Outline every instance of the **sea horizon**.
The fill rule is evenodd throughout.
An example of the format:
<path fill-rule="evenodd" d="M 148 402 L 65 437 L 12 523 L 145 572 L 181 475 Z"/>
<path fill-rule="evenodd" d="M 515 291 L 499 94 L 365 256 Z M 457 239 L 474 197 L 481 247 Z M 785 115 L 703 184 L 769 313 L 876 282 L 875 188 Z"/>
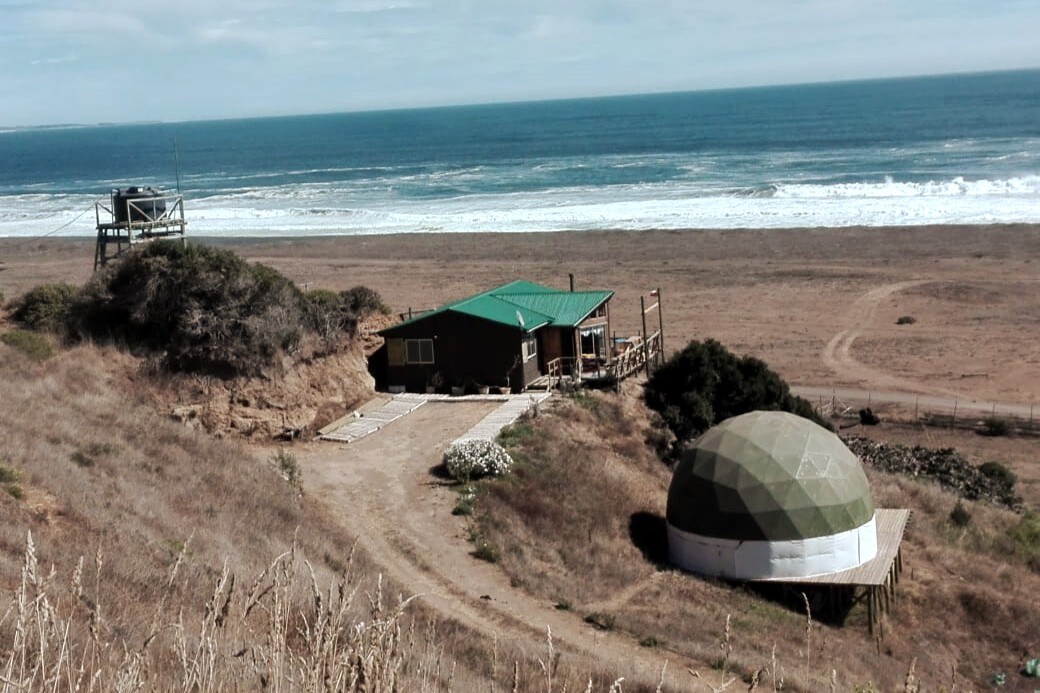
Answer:
<path fill-rule="evenodd" d="M 393 113 L 447 109 L 565 103 L 595 100 L 744 91 L 839 85 L 851 85 L 875 82 L 888 82 L 936 78 L 977 77 L 1033 72 L 1040 73 L 1040 66 L 997 70 L 977 70 L 942 73 L 926 73 L 906 75 L 749 85 L 597 94 L 564 97 L 515 99 L 496 101 L 465 101 L 454 103 L 422 105 L 375 107 L 341 110 L 291 112 L 177 119 L 146 119 L 121 121 L 73 122 L 26 125 L 0 124 L 0 133 L 30 130 L 51 130 L 152 125 L 169 125 L 261 120 L 306 117 Z"/>
<path fill-rule="evenodd" d="M 0 133 L 0 237 L 93 236 L 95 201 L 105 201 L 111 189 L 142 185 L 184 194 L 189 234 L 204 236 L 276 237 L 440 232 L 557 231 L 604 229 L 781 228 L 1036 223 L 1040 215 L 1040 69 L 1021 70 L 485 104 L 193 121 L 21 128 Z"/>

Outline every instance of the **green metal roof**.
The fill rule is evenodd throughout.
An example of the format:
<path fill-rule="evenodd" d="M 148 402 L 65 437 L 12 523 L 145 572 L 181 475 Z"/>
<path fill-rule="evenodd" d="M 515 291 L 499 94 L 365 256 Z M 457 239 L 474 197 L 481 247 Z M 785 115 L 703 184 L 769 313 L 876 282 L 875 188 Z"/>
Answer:
<path fill-rule="evenodd" d="M 872 518 L 874 510 L 867 480 L 858 458 L 833 433 L 808 420 L 786 412 L 756 411 L 726 420 L 704 433 L 683 455 L 672 477 L 666 511 L 668 522 L 683 531 L 723 539 L 781 541 L 832 535 L 858 527 Z"/>
<path fill-rule="evenodd" d="M 582 291 L 578 292 L 562 291 L 524 280 L 517 280 L 481 293 L 447 304 L 382 331 L 386 332 L 430 317 L 437 314 L 450 311 L 469 315 L 505 325 L 521 327 L 528 332 L 547 325 L 576 326 L 599 306 L 613 295 L 613 291 Z"/>

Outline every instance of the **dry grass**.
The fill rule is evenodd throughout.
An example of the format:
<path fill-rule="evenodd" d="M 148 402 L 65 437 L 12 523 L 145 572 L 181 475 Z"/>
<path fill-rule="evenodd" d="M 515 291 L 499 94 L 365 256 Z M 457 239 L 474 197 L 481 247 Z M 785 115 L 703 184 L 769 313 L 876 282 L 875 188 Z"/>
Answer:
<path fill-rule="evenodd" d="M 510 451 L 523 460 L 511 478 L 489 482 L 477 503 L 477 515 L 487 538 L 502 549 L 502 566 L 516 583 L 545 599 L 564 601 L 581 617 L 594 612 L 637 641 L 647 640 L 696 661 L 701 683 L 715 689 L 729 678 L 709 677 L 707 668 L 719 665 L 718 629 L 727 622 L 725 670 L 747 685 L 755 675 L 780 661 L 787 688 L 847 690 L 869 685 L 881 690 L 902 689 L 913 661 L 912 681 L 950 688 L 956 678 L 962 687 L 985 687 L 993 673 L 1004 672 L 1014 680 L 1022 660 L 1040 651 L 1035 622 L 1035 594 L 1040 593 L 1040 574 L 1012 555 L 1008 531 L 1022 521 L 1016 514 L 977 503 L 966 504 L 974 519 L 969 528 L 958 528 L 948 519 L 957 499 L 936 486 L 871 471 L 872 488 L 878 507 L 909 507 L 915 512 L 904 542 L 905 571 L 897 605 L 883 623 L 883 639 L 875 640 L 867 634 L 865 604 L 854 604 L 841 624 L 814 621 L 807 632 L 802 597 L 789 601 L 675 571 L 662 563 L 665 491 L 670 474 L 642 445 L 650 424 L 634 399 L 594 394 L 599 403 L 570 402 L 527 423 L 531 428 Z"/>
<path fill-rule="evenodd" d="M 0 662 L 0 690 L 78 690 L 119 691 L 173 689 L 200 691 L 261 689 L 364 691 L 392 690 L 406 685 L 417 690 L 431 690 L 440 672 L 426 670 L 421 663 L 410 673 L 404 667 L 415 646 L 414 633 L 405 631 L 404 602 L 386 606 L 380 582 L 366 600 L 349 570 L 323 590 L 309 564 L 301 561 L 295 548 L 279 556 L 250 583 L 240 582 L 225 562 L 202 608 L 187 613 L 170 607 L 190 547 L 185 546 L 173 563 L 142 638 L 127 641 L 109 615 L 110 601 L 105 591 L 110 585 L 102 579 L 104 559 L 100 552 L 95 556 L 93 576 L 88 575 L 81 558 L 67 584 L 60 584 L 54 572 L 43 572 L 31 535 L 27 538 L 20 583 L 14 595 L 7 655 Z M 301 598 L 299 587 L 310 583 L 310 598 Z"/>
<path fill-rule="evenodd" d="M 587 690 L 608 690 L 624 667 L 599 670 L 557 653 L 535 655 L 476 632 L 413 601 L 404 613 L 398 588 L 379 578 L 365 556 L 354 552 L 354 542 L 312 500 L 288 483 L 270 461 L 270 450 L 259 453 L 233 441 L 219 441 L 153 413 L 150 388 L 135 359 L 113 350 L 83 346 L 60 353 L 44 366 L 0 344 L 0 462 L 6 485 L 17 484 L 22 494 L 0 494 L 0 690 L 255 690 L 263 686 L 284 690 L 361 690 L 411 690 Z M 551 689 L 537 660 L 551 663 Z"/>

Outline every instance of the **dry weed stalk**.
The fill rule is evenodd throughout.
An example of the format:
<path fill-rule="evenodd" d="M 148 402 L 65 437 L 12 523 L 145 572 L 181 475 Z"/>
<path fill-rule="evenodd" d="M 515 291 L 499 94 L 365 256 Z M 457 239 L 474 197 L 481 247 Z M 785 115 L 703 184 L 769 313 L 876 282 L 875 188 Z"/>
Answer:
<path fill-rule="evenodd" d="M 187 554 L 186 545 L 175 560 L 140 644 L 134 648 L 122 633 L 134 631 L 128 623 L 108 627 L 101 621 L 101 555 L 96 555 L 96 594 L 92 607 L 83 594 L 83 560 L 78 561 L 67 590 L 58 589 L 53 569 L 45 574 L 41 571 L 31 533 L 27 538 L 20 583 L 0 624 L 9 623 L 10 641 L 4 645 L 5 659 L 0 661 L 0 693 L 28 690 L 69 691 L 126 691 L 148 689 L 208 691 L 262 687 L 274 690 L 355 691 L 434 690 L 442 685 L 439 666 L 417 686 L 401 674 L 411 649 L 401 624 L 410 599 L 398 600 L 394 607 L 387 608 L 380 578 L 367 606 L 355 604 L 358 587 L 348 569 L 323 591 L 311 565 L 304 561 L 311 580 L 303 583 L 295 545 L 262 571 L 245 594 L 236 588 L 236 578 L 226 561 L 199 616 L 169 613 L 166 607 Z M 311 598 L 299 598 L 305 584 Z M 449 690 L 455 667 L 447 675 Z"/>
<path fill-rule="evenodd" d="M 806 616 L 805 633 L 806 638 L 805 653 L 805 681 L 811 684 L 811 653 L 813 624 L 810 605 L 805 592 L 800 593 L 804 603 Z"/>
<path fill-rule="evenodd" d="M 722 656 L 719 661 L 720 677 L 720 682 L 718 686 L 713 685 L 704 680 L 698 671 L 692 670 L 687 670 L 693 677 L 703 682 L 714 693 L 720 693 L 726 690 L 739 679 L 735 676 L 731 676 L 727 679 L 727 674 L 729 666 L 729 661 L 732 654 L 731 631 L 731 615 L 727 613 L 723 637 L 719 644 Z"/>

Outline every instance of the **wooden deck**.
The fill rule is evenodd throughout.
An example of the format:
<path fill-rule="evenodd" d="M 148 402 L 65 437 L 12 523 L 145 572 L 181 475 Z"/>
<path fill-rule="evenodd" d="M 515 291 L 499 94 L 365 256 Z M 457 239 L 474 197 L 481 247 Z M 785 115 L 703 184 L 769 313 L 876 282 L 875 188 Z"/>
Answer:
<path fill-rule="evenodd" d="M 883 638 L 883 617 L 890 609 L 897 598 L 896 587 L 900 580 L 902 572 L 901 541 L 911 513 L 909 509 L 876 509 L 876 516 L 878 539 L 878 551 L 875 558 L 855 568 L 828 574 L 805 578 L 780 578 L 758 581 L 763 582 L 818 586 L 831 590 L 852 590 L 853 595 L 860 591 L 860 599 L 866 600 L 869 632 L 873 635 L 879 627 Z"/>
<path fill-rule="evenodd" d="M 886 584 L 893 566 L 897 560 L 904 531 L 910 515 L 910 509 L 876 509 L 876 516 L 878 551 L 874 558 L 857 567 L 817 576 L 796 578 L 773 578 L 763 581 L 776 582 L 788 582 L 802 584 L 851 585 L 860 586 L 881 586 Z"/>
<path fill-rule="evenodd" d="M 472 428 L 453 442 L 478 439 L 495 440 L 504 427 L 513 423 L 523 414 L 550 397 L 550 393 L 530 393 L 526 394 L 509 396 L 508 401 L 486 416 Z"/>
<path fill-rule="evenodd" d="M 405 394 L 399 394 L 366 412 L 357 412 L 353 418 L 348 420 L 332 430 L 323 429 L 318 439 L 324 440 L 349 443 L 378 431 L 384 426 L 406 415 L 426 403 L 425 399 L 418 395 L 412 396 Z"/>

